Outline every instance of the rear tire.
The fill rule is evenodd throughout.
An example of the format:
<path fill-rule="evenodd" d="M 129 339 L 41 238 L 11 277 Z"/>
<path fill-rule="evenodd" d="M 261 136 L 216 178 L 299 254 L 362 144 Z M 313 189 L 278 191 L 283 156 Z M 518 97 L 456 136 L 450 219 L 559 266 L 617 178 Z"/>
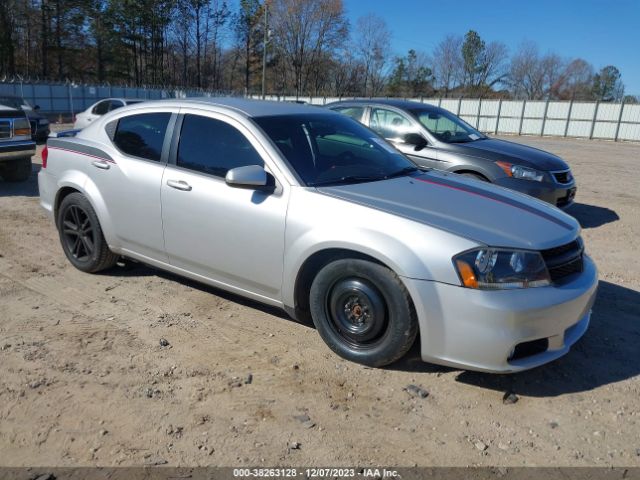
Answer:
<path fill-rule="evenodd" d="M 62 248 L 69 261 L 79 270 L 90 273 L 94 273 L 115 266 L 119 256 L 110 251 L 101 229 L 97 215 L 87 198 L 79 192 L 75 192 L 68 195 L 63 199 L 58 210 L 57 223 Z"/>
<path fill-rule="evenodd" d="M 414 343 L 418 330 L 416 314 L 408 292 L 397 275 L 384 266 L 363 259 L 340 259 L 329 263 L 320 270 L 312 282 L 310 293 L 310 309 L 313 321 L 321 337 L 330 348 L 341 357 L 362 364 L 377 367 L 390 364 L 404 356 Z"/>
<path fill-rule="evenodd" d="M 26 157 L 11 161 L 3 162 L 0 173 L 5 180 L 9 182 L 19 182 L 28 180 L 32 171 L 31 157 Z"/>

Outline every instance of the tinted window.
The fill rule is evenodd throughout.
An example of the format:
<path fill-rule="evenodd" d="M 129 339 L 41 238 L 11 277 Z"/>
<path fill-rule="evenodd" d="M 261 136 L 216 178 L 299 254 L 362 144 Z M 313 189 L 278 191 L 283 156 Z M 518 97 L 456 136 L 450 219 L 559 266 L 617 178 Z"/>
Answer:
<path fill-rule="evenodd" d="M 352 106 L 348 107 L 342 107 L 334 108 L 333 110 L 346 115 L 358 121 L 362 121 L 362 119 L 364 112 L 364 107 Z"/>
<path fill-rule="evenodd" d="M 100 102 L 93 108 L 92 113 L 96 115 L 103 115 L 105 114 L 109 111 L 110 101 L 106 100 L 101 102 Z"/>
<path fill-rule="evenodd" d="M 254 120 L 274 142 L 288 162 L 306 184 L 311 186 L 379 180 L 401 174 L 407 170 L 416 170 L 415 166 L 391 146 L 364 126 L 342 116 L 321 114 L 305 114 L 254 118 Z"/>
<path fill-rule="evenodd" d="M 133 156 L 156 161 L 160 160 L 166 130 L 171 114 L 169 113 L 148 113 L 124 117 L 119 120 L 114 138 L 114 142 L 119 149 L 125 153 Z"/>
<path fill-rule="evenodd" d="M 372 129 L 387 139 L 401 139 L 405 134 L 417 132 L 417 129 L 412 124 L 408 118 L 401 114 L 391 110 L 380 108 L 374 108 L 371 113 L 370 124 L 370 128 Z"/>
<path fill-rule="evenodd" d="M 117 100 L 113 100 L 111 101 L 110 102 L 110 107 L 109 111 L 112 111 L 123 106 L 124 106 L 122 102 Z"/>
<path fill-rule="evenodd" d="M 194 115 L 186 115 L 183 122 L 178 150 L 177 165 L 186 168 L 222 177 L 226 175 L 227 171 L 233 168 L 251 165 L 264 165 L 262 158 L 243 134 L 235 128 L 225 122 L 211 118 Z"/>
<path fill-rule="evenodd" d="M 448 143 L 465 143 L 478 140 L 485 138 L 484 135 L 455 115 L 445 110 L 437 111 L 415 109 L 412 112 L 420 122 L 428 130 L 441 141 Z"/>

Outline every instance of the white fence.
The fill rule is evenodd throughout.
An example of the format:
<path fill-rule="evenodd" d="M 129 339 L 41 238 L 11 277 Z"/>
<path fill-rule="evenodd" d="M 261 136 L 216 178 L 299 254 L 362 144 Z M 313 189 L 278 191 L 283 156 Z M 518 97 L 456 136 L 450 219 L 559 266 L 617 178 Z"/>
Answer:
<path fill-rule="evenodd" d="M 549 136 L 577 137 L 595 139 L 640 141 L 640 104 L 558 101 L 540 101 L 432 98 L 414 98 L 409 100 L 440 106 L 458 115 L 473 126 L 486 133 Z M 137 98 L 151 100 L 176 97 L 213 96 L 221 93 L 193 90 L 176 90 L 170 89 L 35 83 L 20 82 L 0 83 L 0 96 L 21 96 L 34 105 L 39 105 L 42 113 L 52 115 L 64 114 L 71 116 L 103 98 L 112 97 Z M 328 97 L 299 97 L 269 95 L 266 99 L 285 101 L 302 101 L 319 105 L 348 98 Z M 261 98 L 256 94 L 252 98 Z"/>
<path fill-rule="evenodd" d="M 640 141 L 640 104 L 560 101 L 545 101 L 432 98 L 408 98 L 408 100 L 439 106 L 456 114 L 484 133 L 572 137 L 595 139 Z M 301 101 L 321 105 L 335 101 L 348 99 L 333 97 L 316 97 L 266 96 L 267 100 Z"/>

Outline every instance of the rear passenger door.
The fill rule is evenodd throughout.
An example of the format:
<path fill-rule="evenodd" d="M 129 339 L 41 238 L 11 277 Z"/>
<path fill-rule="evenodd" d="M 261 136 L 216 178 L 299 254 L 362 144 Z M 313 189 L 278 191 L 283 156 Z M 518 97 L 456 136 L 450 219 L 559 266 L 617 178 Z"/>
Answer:
<path fill-rule="evenodd" d="M 115 236 L 116 245 L 134 256 L 153 259 L 167 263 L 162 228 L 160 193 L 160 186 L 168 152 L 168 140 L 165 147 L 165 141 L 170 125 L 177 118 L 177 108 L 175 113 L 166 110 L 126 115 L 107 124 L 106 129 L 112 140 L 115 150 L 112 162 L 96 158 L 90 164 L 90 178 L 95 184 L 103 199 L 111 226 L 108 230 Z"/>
<path fill-rule="evenodd" d="M 230 168 L 259 164 L 274 173 L 275 169 L 266 164 L 267 154 L 255 135 L 243 124 L 224 115 L 192 109 L 182 109 L 176 128 L 180 135 L 174 138 L 170 162 L 165 171 L 162 183 L 162 215 L 166 250 L 172 265 L 227 287 L 252 293 L 263 299 L 279 300 L 282 281 L 285 224 L 288 190 L 282 182 L 276 182 L 276 191 L 263 191 L 232 187 L 226 184 L 225 175 Z"/>

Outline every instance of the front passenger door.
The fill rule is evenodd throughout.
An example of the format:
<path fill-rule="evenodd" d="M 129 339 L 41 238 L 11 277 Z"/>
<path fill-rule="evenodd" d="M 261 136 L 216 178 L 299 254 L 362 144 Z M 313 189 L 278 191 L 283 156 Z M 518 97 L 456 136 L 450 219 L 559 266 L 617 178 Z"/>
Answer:
<path fill-rule="evenodd" d="M 403 114 L 394 110 L 383 108 L 374 107 L 371 111 L 370 118 L 370 128 L 390 142 L 399 150 L 406 155 L 418 165 L 431 168 L 439 168 L 439 164 L 436 149 L 430 146 L 426 146 L 416 151 L 416 146 L 404 143 L 404 136 L 408 133 L 416 133 L 420 134 L 420 129 L 415 125 L 413 121 Z"/>
<path fill-rule="evenodd" d="M 252 293 L 263 300 L 268 299 L 279 301 L 282 281 L 285 224 L 288 190 L 280 184 L 274 192 L 232 187 L 226 184 L 225 175 L 230 168 L 252 165 L 265 165 L 266 152 L 249 130 L 240 123 L 225 116 L 194 111 L 184 115 L 180 129 L 180 136 L 169 164 L 165 170 L 161 190 L 162 214 L 166 249 L 170 264 L 226 287 Z"/>

